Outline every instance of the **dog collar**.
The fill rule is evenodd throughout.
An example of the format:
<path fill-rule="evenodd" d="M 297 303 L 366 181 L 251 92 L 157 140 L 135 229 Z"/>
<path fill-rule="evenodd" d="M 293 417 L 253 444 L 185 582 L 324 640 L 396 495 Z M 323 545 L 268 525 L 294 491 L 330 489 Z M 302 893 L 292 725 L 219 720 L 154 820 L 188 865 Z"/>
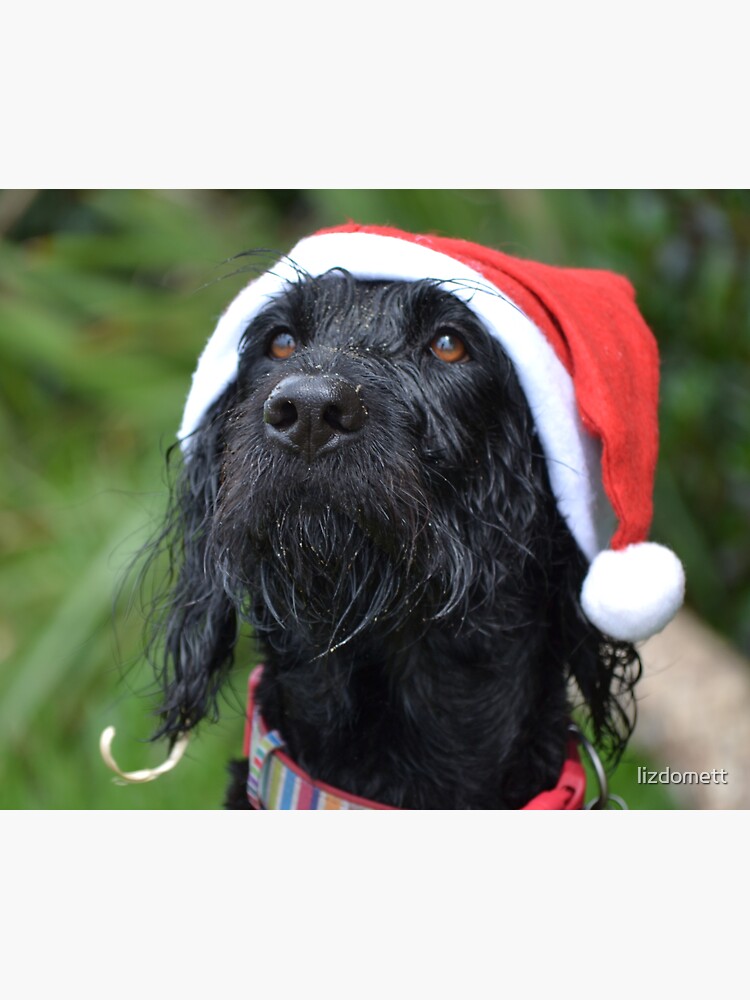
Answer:
<path fill-rule="evenodd" d="M 249 760 L 247 795 L 249 802 L 255 809 L 284 810 L 392 809 L 396 808 L 353 795 L 314 779 L 294 763 L 285 752 L 283 739 L 277 730 L 269 730 L 256 703 L 255 693 L 262 675 L 262 666 L 257 666 L 250 675 L 244 745 L 244 752 Z M 579 756 L 575 739 L 570 739 L 568 747 L 568 754 L 555 787 L 540 793 L 521 808 L 527 810 L 574 810 L 583 808 L 586 781 L 584 769 Z"/>

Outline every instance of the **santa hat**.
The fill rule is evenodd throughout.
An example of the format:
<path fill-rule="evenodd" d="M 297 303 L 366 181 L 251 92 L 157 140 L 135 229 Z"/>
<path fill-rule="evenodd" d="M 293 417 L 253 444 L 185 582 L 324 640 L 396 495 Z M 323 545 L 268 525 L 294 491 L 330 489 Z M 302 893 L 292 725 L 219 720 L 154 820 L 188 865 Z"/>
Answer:
<path fill-rule="evenodd" d="M 681 563 L 668 548 L 646 541 L 652 516 L 652 492 L 657 453 L 658 352 L 655 341 L 637 308 L 632 287 L 625 277 L 602 271 L 560 268 L 518 258 L 466 241 L 351 223 L 304 238 L 270 270 L 242 290 L 222 316 L 198 363 L 178 436 L 189 456 L 189 438 L 208 408 L 237 376 L 239 342 L 252 318 L 302 273 L 317 276 L 340 266 L 358 278 L 407 280 L 436 279 L 470 308 L 502 346 L 512 362 L 529 405 L 547 461 L 550 482 L 560 512 L 590 565 L 581 592 L 582 607 L 590 620 L 605 634 L 619 640 L 638 641 L 658 632 L 670 621 L 684 600 L 684 575 Z"/>

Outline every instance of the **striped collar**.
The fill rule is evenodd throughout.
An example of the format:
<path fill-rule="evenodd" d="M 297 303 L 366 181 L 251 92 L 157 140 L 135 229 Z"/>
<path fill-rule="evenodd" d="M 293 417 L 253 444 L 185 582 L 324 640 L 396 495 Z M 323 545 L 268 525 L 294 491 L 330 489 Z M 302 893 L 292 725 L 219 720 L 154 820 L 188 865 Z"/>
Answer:
<path fill-rule="evenodd" d="M 277 730 L 269 730 L 257 705 L 255 695 L 263 670 L 259 665 L 250 674 L 244 746 L 244 753 L 249 759 L 247 797 L 253 808 L 264 810 L 336 810 L 343 809 L 366 810 L 379 810 L 396 808 L 353 795 L 314 779 L 295 764 L 285 752 L 283 739 Z M 535 796 L 522 808 L 526 810 L 574 810 L 583 808 L 585 789 L 585 772 L 580 760 L 575 741 L 570 740 L 568 753 L 556 786 Z"/>

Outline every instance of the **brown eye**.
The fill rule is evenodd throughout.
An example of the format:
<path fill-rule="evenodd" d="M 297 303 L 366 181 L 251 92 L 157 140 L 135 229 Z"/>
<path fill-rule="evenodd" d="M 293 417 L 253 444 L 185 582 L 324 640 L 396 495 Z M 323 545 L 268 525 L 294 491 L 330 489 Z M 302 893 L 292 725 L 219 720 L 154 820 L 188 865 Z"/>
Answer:
<path fill-rule="evenodd" d="M 267 352 L 270 357 L 281 360 L 289 358 L 294 352 L 296 348 L 296 342 L 293 336 L 286 330 L 275 335 L 270 341 Z"/>
<path fill-rule="evenodd" d="M 452 331 L 446 330 L 436 336 L 431 342 L 430 347 L 434 355 L 440 360 L 446 363 L 453 363 L 462 361 L 468 357 L 468 351 L 462 339 Z"/>

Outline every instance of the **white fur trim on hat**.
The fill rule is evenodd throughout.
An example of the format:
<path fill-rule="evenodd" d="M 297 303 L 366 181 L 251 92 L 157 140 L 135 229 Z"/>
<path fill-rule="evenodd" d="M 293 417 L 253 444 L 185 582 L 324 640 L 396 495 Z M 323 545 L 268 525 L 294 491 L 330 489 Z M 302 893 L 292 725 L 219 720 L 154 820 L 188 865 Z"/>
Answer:
<path fill-rule="evenodd" d="M 645 542 L 630 545 L 621 550 L 607 550 L 600 552 L 592 562 L 581 591 L 581 601 L 583 609 L 590 621 L 605 634 L 615 639 L 633 642 L 645 639 L 661 631 L 672 618 L 683 603 L 685 587 L 684 571 L 681 562 L 671 550 L 656 543 Z"/>

